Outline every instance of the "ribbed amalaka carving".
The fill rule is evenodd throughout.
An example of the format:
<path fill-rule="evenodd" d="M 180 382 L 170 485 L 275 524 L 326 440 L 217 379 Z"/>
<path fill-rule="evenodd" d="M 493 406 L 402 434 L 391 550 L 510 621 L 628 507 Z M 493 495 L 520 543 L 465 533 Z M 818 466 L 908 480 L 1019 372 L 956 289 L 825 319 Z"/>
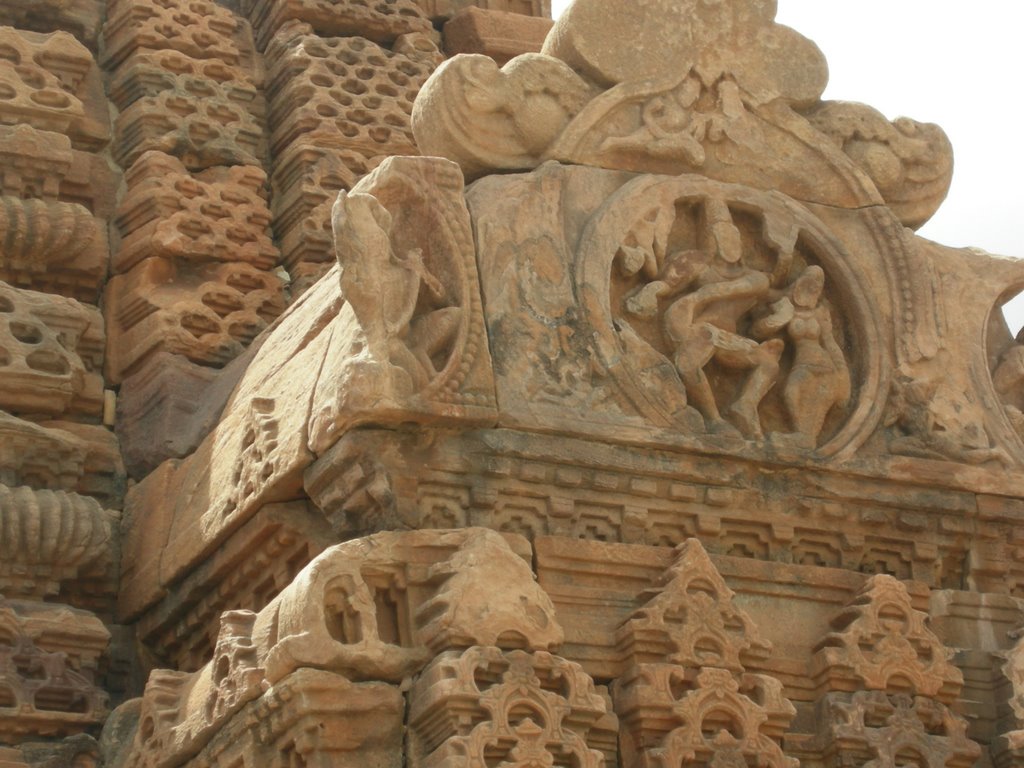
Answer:
<path fill-rule="evenodd" d="M 96 221 L 84 207 L 78 205 L 45 203 L 37 200 L 20 200 L 10 197 L 0 197 L 0 232 L 3 236 L 3 253 L 4 261 L 14 267 L 28 268 L 32 261 L 55 257 L 57 261 L 72 260 L 95 243 L 98 227 Z"/>
<path fill-rule="evenodd" d="M 112 529 L 110 516 L 95 499 L 70 493 L 0 485 L 0 563 L 0 583 L 8 564 L 42 565 L 55 564 L 63 567 L 88 565 L 108 555 L 112 539 Z"/>
<path fill-rule="evenodd" d="M 0 201 L 0 279 L 19 286 L 40 289 L 57 289 L 79 298 L 95 300 L 101 280 L 105 274 L 108 249 L 106 230 L 102 222 L 81 205 L 1 196 Z"/>

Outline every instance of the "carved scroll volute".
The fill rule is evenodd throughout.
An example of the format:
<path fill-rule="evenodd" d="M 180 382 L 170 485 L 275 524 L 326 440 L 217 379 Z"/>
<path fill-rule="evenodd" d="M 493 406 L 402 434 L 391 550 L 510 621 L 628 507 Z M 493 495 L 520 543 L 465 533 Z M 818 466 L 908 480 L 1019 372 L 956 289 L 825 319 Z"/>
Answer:
<path fill-rule="evenodd" d="M 807 210 L 781 195 L 685 176 L 676 178 L 646 177 L 631 181 L 608 200 L 586 226 L 576 257 L 577 283 L 601 362 L 624 393 L 653 424 L 714 441 L 743 439 L 816 452 L 821 457 L 851 455 L 880 420 L 889 372 L 877 306 L 857 265 L 831 232 Z"/>
<path fill-rule="evenodd" d="M 459 421 L 484 422 L 494 420 L 495 400 L 489 353 L 484 329 L 474 245 L 469 216 L 463 196 L 463 176 L 455 164 L 438 158 L 392 157 L 348 192 L 342 192 L 333 208 L 333 227 L 344 306 L 336 324 L 340 326 L 327 369 L 334 373 L 316 395 L 311 426 L 311 446 L 317 452 L 327 449 L 344 429 L 359 422 Z"/>
<path fill-rule="evenodd" d="M 486 341 L 483 337 L 473 243 L 468 216 L 462 199 L 463 185 L 462 176 L 453 164 L 434 159 L 412 158 L 393 158 L 383 167 L 378 176 L 371 176 L 365 188 L 391 217 L 389 234 L 391 251 L 397 259 L 418 259 L 419 289 L 408 297 L 410 305 L 396 309 L 409 315 L 408 347 L 421 363 L 425 381 L 417 394 L 425 400 L 448 400 L 464 381 L 475 351 L 486 352 Z M 338 256 L 343 272 L 359 255 L 341 252 L 340 242 Z"/>

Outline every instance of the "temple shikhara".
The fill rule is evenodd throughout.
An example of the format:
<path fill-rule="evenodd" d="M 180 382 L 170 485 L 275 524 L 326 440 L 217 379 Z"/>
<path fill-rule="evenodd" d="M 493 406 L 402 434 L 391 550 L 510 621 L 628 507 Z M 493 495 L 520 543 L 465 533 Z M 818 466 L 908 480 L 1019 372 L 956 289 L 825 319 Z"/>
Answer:
<path fill-rule="evenodd" d="M 776 0 L 578 0 L 554 23 L 548 0 L 0 0 L 0 768 L 1007 768 L 1024 765 L 1024 335 L 1013 338 L 1000 308 L 1024 289 L 1024 262 L 933 243 L 913 233 L 938 210 L 952 181 L 953 149 L 940 127 L 821 97 L 829 77 L 824 53 L 797 31 L 775 23 Z"/>

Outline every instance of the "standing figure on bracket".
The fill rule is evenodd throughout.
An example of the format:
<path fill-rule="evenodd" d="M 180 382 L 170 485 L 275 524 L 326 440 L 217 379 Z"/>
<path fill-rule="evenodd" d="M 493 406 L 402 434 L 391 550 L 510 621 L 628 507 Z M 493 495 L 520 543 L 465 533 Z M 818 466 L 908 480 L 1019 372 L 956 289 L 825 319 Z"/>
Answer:
<path fill-rule="evenodd" d="M 846 406 L 851 394 L 851 377 L 843 353 L 835 340 L 831 314 L 828 308 L 820 304 L 824 285 L 824 271 L 815 264 L 807 267 L 790 287 L 788 294 L 773 305 L 774 312 L 753 324 L 752 333 L 757 338 L 765 339 L 786 332 L 794 347 L 794 361 L 783 391 L 783 397 L 798 443 L 810 448 L 816 446 L 827 415 L 834 406 Z"/>
<path fill-rule="evenodd" d="M 705 205 L 705 216 L 713 257 L 702 251 L 682 251 L 669 255 L 657 279 L 641 288 L 626 300 L 626 309 L 635 315 L 650 316 L 656 313 L 658 300 L 673 297 L 692 287 L 692 291 L 675 299 L 662 315 L 664 332 L 675 348 L 674 362 L 686 390 L 689 403 L 703 415 L 708 431 L 729 431 L 734 424 L 747 439 L 760 439 L 764 437 L 758 410 L 761 401 L 776 381 L 784 342 L 779 339 L 757 342 L 738 333 L 739 322 L 770 292 L 770 276 L 742 264 L 742 242 L 726 204 L 718 200 L 708 200 Z M 720 411 L 704 368 L 713 360 L 728 370 L 748 371 L 740 393 L 727 409 L 728 422 Z"/>
<path fill-rule="evenodd" d="M 432 358 L 447 348 L 457 333 L 462 309 L 456 306 L 439 306 L 445 299 L 444 286 L 426 269 L 420 249 L 413 249 L 401 257 L 395 252 L 391 239 L 392 215 L 373 195 L 341 192 L 335 205 L 332 218 L 338 257 L 342 265 L 341 284 L 344 298 L 351 306 L 365 332 L 371 357 L 405 370 L 415 391 L 421 389 L 439 373 Z M 421 286 L 426 286 L 430 309 L 422 312 Z"/>

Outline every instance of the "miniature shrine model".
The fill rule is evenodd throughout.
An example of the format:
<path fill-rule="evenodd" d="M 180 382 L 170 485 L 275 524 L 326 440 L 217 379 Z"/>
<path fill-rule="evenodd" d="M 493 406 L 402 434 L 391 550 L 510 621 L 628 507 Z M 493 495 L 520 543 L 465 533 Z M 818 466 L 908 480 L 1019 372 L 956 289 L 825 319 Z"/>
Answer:
<path fill-rule="evenodd" d="M 1000 308 L 1024 289 L 1024 262 L 935 244 L 913 233 L 938 210 L 952 180 L 953 152 L 942 129 L 852 103 L 821 101 L 828 75 L 824 54 L 798 32 L 775 23 L 775 0 L 578 0 L 554 23 L 545 0 L 3 0 L 0 12 L 0 428 L 0 768 L 948 768 L 1024 766 L 1024 338 L 1010 334 Z"/>

